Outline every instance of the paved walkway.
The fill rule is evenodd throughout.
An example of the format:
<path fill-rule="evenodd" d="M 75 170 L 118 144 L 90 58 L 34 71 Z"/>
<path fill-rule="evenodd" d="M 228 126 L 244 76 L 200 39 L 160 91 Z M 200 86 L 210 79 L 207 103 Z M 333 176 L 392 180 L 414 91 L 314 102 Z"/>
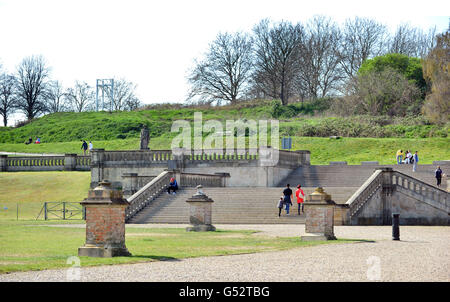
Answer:
<path fill-rule="evenodd" d="M 450 281 L 450 227 L 402 226 L 400 230 L 401 241 L 391 241 L 391 226 L 336 226 L 335 233 L 338 238 L 369 239 L 375 242 L 370 242 L 343 244 L 333 244 L 302 248 L 297 248 L 286 251 L 269 252 L 241 255 L 205 257 L 182 260 L 81 268 L 81 281 L 178 281 L 231 282 L 304 281 Z M 262 231 L 255 236 L 296 236 L 304 233 L 304 225 L 215 225 L 220 229 L 251 229 Z M 67 269 L 33 272 L 25 272 L 0 275 L 0 281 L 66 281 Z M 128 228 L 139 227 L 183 227 L 187 225 L 127 225 Z"/>

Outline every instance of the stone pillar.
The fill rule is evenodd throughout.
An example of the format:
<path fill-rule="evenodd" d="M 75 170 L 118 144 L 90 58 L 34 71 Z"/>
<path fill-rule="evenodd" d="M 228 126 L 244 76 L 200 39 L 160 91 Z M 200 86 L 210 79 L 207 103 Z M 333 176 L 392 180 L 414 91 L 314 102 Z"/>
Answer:
<path fill-rule="evenodd" d="M 392 168 L 386 167 L 378 169 L 383 171 L 382 176 L 382 181 L 381 204 L 382 208 L 381 211 L 382 215 L 381 219 L 376 223 L 386 225 L 392 225 L 392 196 L 396 186 L 392 184 L 392 177 L 394 172 Z"/>
<path fill-rule="evenodd" d="M 186 201 L 190 207 L 190 214 L 189 221 L 192 226 L 185 229 L 188 231 L 215 231 L 215 228 L 212 224 L 212 203 L 215 202 L 202 192 L 202 185 L 197 185 L 197 193 L 191 197 Z"/>
<path fill-rule="evenodd" d="M 96 188 L 89 190 L 88 198 L 80 204 L 85 207 L 86 223 L 86 244 L 78 249 L 78 256 L 101 257 L 131 256 L 125 245 L 125 210 L 129 203 L 124 199 L 120 190 L 111 189 L 111 184 L 104 179 Z"/>
<path fill-rule="evenodd" d="M 171 170 L 176 170 L 174 169 L 183 170 L 184 168 L 184 161 L 185 149 L 183 148 L 178 148 L 178 147 L 172 149 L 172 160 L 169 160 L 168 163 L 168 169 Z"/>
<path fill-rule="evenodd" d="M 64 171 L 72 171 L 76 170 L 77 160 L 77 154 L 65 154 L 64 157 Z"/>
<path fill-rule="evenodd" d="M 306 219 L 305 228 L 306 234 L 300 238 L 305 241 L 320 240 L 335 240 L 334 231 L 334 211 L 335 203 L 331 200 L 331 196 L 325 192 L 322 187 L 318 187 L 312 194 L 308 195 L 305 204 Z"/>
<path fill-rule="evenodd" d="M 230 173 L 220 172 L 216 172 L 213 174 L 221 176 L 221 186 L 223 187 L 227 187 L 228 185 L 228 178 L 230 178 Z"/>
<path fill-rule="evenodd" d="M 5 155 L 0 155 L 0 172 L 3 172 L 8 170 L 7 167 L 7 157 L 9 156 Z"/>
<path fill-rule="evenodd" d="M 96 187 L 99 182 L 104 178 L 104 173 L 103 169 L 104 163 L 104 153 L 105 149 L 93 149 L 91 152 L 91 162 L 90 166 L 91 170 L 91 188 L 92 188 Z"/>
<path fill-rule="evenodd" d="M 125 198 L 129 197 L 138 191 L 139 184 L 138 183 L 138 173 L 124 173 L 122 174 L 123 194 Z"/>
<path fill-rule="evenodd" d="M 260 146 L 258 150 L 259 162 L 259 166 L 262 167 L 272 167 L 277 165 L 278 164 L 279 156 L 279 150 L 274 149 L 270 146 Z"/>

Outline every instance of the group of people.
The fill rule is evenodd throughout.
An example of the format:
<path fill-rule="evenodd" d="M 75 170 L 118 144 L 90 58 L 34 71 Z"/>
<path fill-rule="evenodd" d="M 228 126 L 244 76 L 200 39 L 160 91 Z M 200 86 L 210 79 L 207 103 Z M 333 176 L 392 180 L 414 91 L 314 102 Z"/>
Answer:
<path fill-rule="evenodd" d="M 410 150 L 406 150 L 405 153 L 401 149 L 397 151 L 396 156 L 396 160 L 397 164 L 413 164 L 413 171 L 414 173 L 417 169 L 417 165 L 419 161 L 418 152 L 419 151 L 415 151 L 415 152 L 413 155 Z"/>
<path fill-rule="evenodd" d="M 290 184 L 287 184 L 285 189 L 283 191 L 283 196 L 281 196 L 277 206 L 279 210 L 278 216 L 280 217 L 281 215 L 282 209 L 286 209 L 286 215 L 289 215 L 290 206 L 293 206 L 292 200 L 293 198 L 293 192 L 291 188 L 290 189 Z M 304 199 L 305 195 L 303 190 L 302 189 L 300 184 L 297 184 L 297 189 L 295 193 L 296 199 L 298 206 L 298 215 L 302 214 L 300 212 L 304 213 Z"/>
<path fill-rule="evenodd" d="M 31 136 L 28 140 L 28 141 L 25 142 L 26 145 L 30 144 L 34 141 L 33 140 Z M 36 137 L 36 139 L 34 143 L 36 144 L 40 144 L 41 142 L 40 138 L 38 137 Z"/>
<path fill-rule="evenodd" d="M 82 149 L 85 156 L 88 149 L 89 151 L 88 155 L 92 150 L 93 148 L 93 145 L 91 141 L 89 141 L 89 146 L 85 140 L 83 140 L 82 143 L 81 149 Z"/>

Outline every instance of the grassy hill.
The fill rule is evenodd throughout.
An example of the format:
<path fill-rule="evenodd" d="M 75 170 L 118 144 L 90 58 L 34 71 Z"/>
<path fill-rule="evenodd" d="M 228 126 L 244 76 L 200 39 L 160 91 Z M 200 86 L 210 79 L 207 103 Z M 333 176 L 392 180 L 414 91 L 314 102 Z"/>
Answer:
<path fill-rule="evenodd" d="M 75 113 L 71 112 L 50 114 L 17 128 L 10 128 L 0 127 L 0 143 L 23 143 L 31 136 L 34 140 L 38 135 L 43 142 L 62 142 L 79 141 L 83 139 L 101 141 L 135 138 L 139 137 L 141 128 L 144 124 L 148 126 L 151 138 L 160 137 L 174 137 L 170 132 L 173 120 L 182 120 L 193 121 L 195 112 L 202 112 L 203 121 L 215 119 L 221 121 L 225 125 L 225 120 L 250 119 L 256 120 L 263 119 L 280 119 L 280 134 L 302 137 L 327 137 L 331 135 L 336 135 L 346 137 L 393 137 L 408 138 L 449 137 L 450 131 L 450 123 L 444 126 L 432 125 L 422 117 L 393 118 L 380 116 L 324 117 L 317 116 L 319 105 L 303 104 L 299 103 L 280 108 L 277 101 L 264 101 L 260 102 L 246 102 L 237 105 L 216 107 L 188 108 L 172 106 L 129 112 L 91 112 Z"/>
<path fill-rule="evenodd" d="M 324 116 L 322 112 L 326 107 L 323 100 L 316 103 L 294 104 L 281 107 L 277 101 L 244 102 L 234 105 L 215 107 L 206 106 L 189 107 L 178 105 L 170 105 L 154 106 L 145 110 L 129 112 L 95 112 L 50 114 L 17 128 L 0 127 L 0 151 L 34 153 L 81 153 L 81 140 L 91 140 L 96 148 L 104 148 L 108 150 L 130 150 L 139 148 L 139 138 L 142 125 L 148 125 L 151 138 L 150 149 L 171 149 L 171 139 L 178 134 L 170 132 L 174 120 L 186 120 L 193 124 L 194 112 L 202 112 L 203 122 L 214 119 L 220 121 L 225 128 L 225 120 L 250 119 L 254 120 L 267 119 L 278 119 L 280 123 L 280 136 L 293 136 L 293 150 L 306 149 L 312 151 L 311 160 L 312 164 L 326 164 L 330 161 L 341 160 L 354 164 L 367 160 L 376 160 L 383 164 L 394 163 L 394 154 L 397 149 L 409 149 L 418 150 L 422 156 L 421 163 L 431 163 L 435 160 L 450 159 L 450 123 L 442 126 L 432 124 L 422 117 L 413 117 L 395 118 L 383 116 L 360 116 L 342 117 Z M 36 138 L 41 137 L 42 145 L 25 145 L 24 143 L 29 137 Z M 332 135 L 344 137 L 338 140 L 331 140 L 327 137 Z"/>

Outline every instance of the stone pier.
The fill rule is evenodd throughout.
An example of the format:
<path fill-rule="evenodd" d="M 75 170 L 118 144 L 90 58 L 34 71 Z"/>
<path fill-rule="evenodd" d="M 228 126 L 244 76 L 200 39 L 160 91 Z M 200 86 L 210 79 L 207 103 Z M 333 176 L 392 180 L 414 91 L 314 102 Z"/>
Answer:
<path fill-rule="evenodd" d="M 335 240 L 334 231 L 334 212 L 335 202 L 331 200 L 331 195 L 327 194 L 320 186 L 315 191 L 308 196 L 305 202 L 306 221 L 305 226 L 306 234 L 300 238 L 305 241 L 322 240 Z"/>
<path fill-rule="evenodd" d="M 197 193 L 191 197 L 186 201 L 190 207 L 190 212 L 189 221 L 192 226 L 185 229 L 188 231 L 215 231 L 215 228 L 212 224 L 212 204 L 214 201 L 205 194 L 203 193 L 201 185 L 197 185 Z"/>
<path fill-rule="evenodd" d="M 89 190 L 88 198 L 81 203 L 86 209 L 86 244 L 78 249 L 78 256 L 101 257 L 131 256 L 125 245 L 125 210 L 128 205 L 127 199 L 123 199 L 122 191 L 111 188 L 111 184 L 104 179 L 96 188 Z"/>

